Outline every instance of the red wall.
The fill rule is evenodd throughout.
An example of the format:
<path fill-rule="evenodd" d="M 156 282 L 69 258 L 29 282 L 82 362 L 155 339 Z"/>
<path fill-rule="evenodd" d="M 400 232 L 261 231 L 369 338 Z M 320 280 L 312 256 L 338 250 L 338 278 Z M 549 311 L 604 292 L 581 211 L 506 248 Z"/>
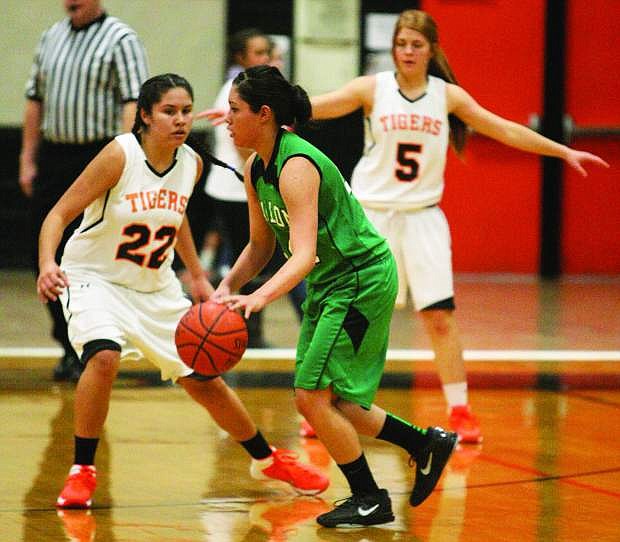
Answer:
<path fill-rule="evenodd" d="M 469 140 L 464 163 L 452 155 L 446 173 L 446 192 L 442 206 L 448 217 L 453 238 L 454 265 L 456 271 L 509 272 L 537 273 L 540 230 L 540 162 L 539 157 L 516 151 L 482 136 L 474 136 Z M 521 123 L 527 123 L 530 113 L 540 114 L 542 105 L 544 29 L 544 2 L 540 0 L 525 0 L 520 2 L 448 1 L 422 1 L 422 8 L 432 14 L 439 27 L 440 41 L 459 82 L 480 104 L 496 113 Z"/>
<path fill-rule="evenodd" d="M 539 157 L 514 150 L 481 136 L 474 136 L 469 143 L 464 162 L 450 156 L 446 176 L 446 192 L 442 206 L 448 217 L 452 230 L 455 271 L 537 273 L 540 247 L 541 170 Z M 460 83 L 481 105 L 509 119 L 526 124 L 531 113 L 541 116 L 543 103 L 545 0 L 510 2 L 477 0 L 428 0 L 421 2 L 421 8 L 432 14 L 439 26 L 441 44 Z M 619 96 L 617 79 L 620 1 L 602 0 L 595 13 L 585 0 L 569 2 L 567 110 L 579 124 L 620 124 L 619 109 L 613 102 Z M 569 171 L 565 176 L 564 220 L 562 245 L 564 273 L 600 272 L 607 273 L 620 272 L 620 187 L 616 188 L 620 180 L 614 170 L 596 171 L 591 167 L 592 174 L 585 183 Z M 618 141 L 584 140 L 573 144 L 600 154 L 610 161 L 620 164 Z"/>
<path fill-rule="evenodd" d="M 571 142 L 572 146 L 599 154 L 613 166 L 609 171 L 591 167 L 586 180 L 571 170 L 565 174 L 562 251 L 564 271 L 568 273 L 620 273 L 620 137 L 611 139 L 578 138 Z M 578 126 L 611 126 L 620 127 L 620 107 L 617 102 L 620 95 L 619 73 L 620 69 L 620 3 L 616 0 L 598 0 L 595 10 L 592 3 L 585 0 L 572 0 L 568 5 L 567 75 L 566 88 L 566 110 Z"/>

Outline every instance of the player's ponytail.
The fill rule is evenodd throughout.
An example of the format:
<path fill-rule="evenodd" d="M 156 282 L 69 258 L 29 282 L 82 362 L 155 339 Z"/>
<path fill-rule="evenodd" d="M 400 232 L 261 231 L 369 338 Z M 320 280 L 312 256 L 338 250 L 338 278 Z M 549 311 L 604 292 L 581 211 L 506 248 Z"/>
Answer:
<path fill-rule="evenodd" d="M 438 28 L 432 17 L 427 13 L 420 10 L 411 9 L 403 11 L 399 16 L 394 29 L 392 51 L 393 55 L 398 32 L 403 28 L 408 28 L 421 33 L 431 44 L 432 55 L 428 67 L 429 74 L 440 78 L 450 83 L 459 84 L 449 64 L 446 56 L 439 44 Z M 458 154 L 462 154 L 467 140 L 467 127 L 464 122 L 454 115 L 450 114 L 449 118 L 451 143 Z"/>
<path fill-rule="evenodd" d="M 292 111 L 294 119 L 294 124 L 304 124 L 310 120 L 312 112 L 312 107 L 307 93 L 300 85 L 294 85 L 291 87 L 292 97 Z"/>

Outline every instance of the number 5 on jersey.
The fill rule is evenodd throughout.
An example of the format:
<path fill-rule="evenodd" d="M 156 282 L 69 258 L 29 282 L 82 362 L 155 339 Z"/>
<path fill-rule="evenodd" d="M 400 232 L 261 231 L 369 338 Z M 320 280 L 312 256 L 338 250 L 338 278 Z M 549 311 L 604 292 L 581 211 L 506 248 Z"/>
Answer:
<path fill-rule="evenodd" d="M 397 163 L 398 165 L 395 170 L 395 175 L 398 180 L 402 182 L 411 182 L 415 180 L 418 174 L 419 164 L 415 155 L 421 153 L 422 149 L 422 145 L 418 144 L 404 143 L 399 143 L 397 151 Z"/>

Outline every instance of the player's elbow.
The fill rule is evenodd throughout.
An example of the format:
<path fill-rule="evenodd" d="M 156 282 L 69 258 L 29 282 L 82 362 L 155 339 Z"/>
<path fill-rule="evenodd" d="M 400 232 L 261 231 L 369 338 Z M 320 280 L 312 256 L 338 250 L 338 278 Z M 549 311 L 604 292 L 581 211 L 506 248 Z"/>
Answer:
<path fill-rule="evenodd" d="M 295 259 L 296 263 L 299 268 L 300 272 L 304 277 L 311 272 L 315 265 L 317 261 L 316 252 L 315 250 L 306 250 L 302 251 L 294 252 L 293 257 Z"/>

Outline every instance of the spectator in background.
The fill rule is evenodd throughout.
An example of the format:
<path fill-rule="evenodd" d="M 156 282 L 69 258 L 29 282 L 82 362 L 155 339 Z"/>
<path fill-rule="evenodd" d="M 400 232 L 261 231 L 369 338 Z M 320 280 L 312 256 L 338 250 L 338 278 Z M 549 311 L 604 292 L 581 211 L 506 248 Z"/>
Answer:
<path fill-rule="evenodd" d="M 231 262 L 236 261 L 249 240 L 249 224 L 246 193 L 242 182 L 237 179 L 232 171 L 221 168 L 211 168 L 206 181 L 206 193 L 216 200 L 217 223 L 221 229 L 221 241 L 229 245 Z M 234 34 L 229 39 L 229 67 L 227 71 L 227 79 L 217 96 L 212 110 L 229 111 L 228 98 L 234 77 L 245 69 L 270 62 L 273 43 L 262 31 L 249 27 Z M 220 124 L 214 128 L 215 143 L 214 156 L 241 171 L 252 150 L 236 147 L 224 125 Z M 264 336 L 262 321 L 262 313 L 252 313 L 248 321 L 249 347 L 258 348 L 267 346 Z M 305 287 L 299 284 L 289 295 L 297 315 L 301 319 L 301 304 L 305 296 Z M 242 293 L 252 291 L 256 286 L 257 282 L 244 286 Z M 214 253 L 213 247 L 207 245 L 202 251 Z M 208 116 L 208 110 L 197 115 L 197 119 Z"/>
<path fill-rule="evenodd" d="M 585 177 L 587 165 L 608 166 L 599 156 L 573 149 L 544 137 L 523 126 L 498 116 L 479 105 L 469 93 L 459 86 L 439 43 L 437 25 L 427 13 L 417 10 L 406 10 L 400 14 L 393 32 L 392 54 L 395 69 L 353 79 L 338 90 L 311 98 L 313 119 L 326 119 L 344 116 L 362 107 L 366 118 L 365 151 L 352 173 L 351 186 L 369 218 L 381 234 L 387 238 L 398 263 L 400 290 L 396 305 L 405 306 L 407 289 L 430 337 L 449 412 L 450 427 L 458 433 L 460 442 L 477 443 L 482 441 L 481 425 L 471 411 L 460 337 L 454 316 L 454 298 L 450 232 L 445 216 L 439 206 L 444 187 L 444 170 L 449 142 L 459 154 L 464 149 L 468 127 L 503 144 L 528 152 L 560 158 Z"/>
<path fill-rule="evenodd" d="M 38 258 L 37 241 L 40 228 L 45 216 L 87 164 L 117 133 L 130 131 L 134 120 L 140 85 L 148 76 L 146 53 L 135 31 L 118 19 L 107 14 L 98 0 L 64 0 L 63 4 L 68 16 L 47 29 L 39 40 L 27 85 L 19 169 L 19 187 L 31 201 L 32 246 L 34 268 L 36 273 Z M 56 301 L 47 304 L 53 321 L 53 337 L 65 350 L 53 372 L 54 380 L 77 380 L 83 368 L 67 337 L 67 328 L 60 304 Z M 68 238 L 80 222 L 78 216 L 65 231 L 56 255 L 58 262 Z"/>
<path fill-rule="evenodd" d="M 277 68 L 287 80 L 290 78 L 289 64 L 286 57 L 289 49 L 288 43 L 284 37 L 271 35 L 269 36 L 270 46 L 270 58 L 269 65 Z"/>

